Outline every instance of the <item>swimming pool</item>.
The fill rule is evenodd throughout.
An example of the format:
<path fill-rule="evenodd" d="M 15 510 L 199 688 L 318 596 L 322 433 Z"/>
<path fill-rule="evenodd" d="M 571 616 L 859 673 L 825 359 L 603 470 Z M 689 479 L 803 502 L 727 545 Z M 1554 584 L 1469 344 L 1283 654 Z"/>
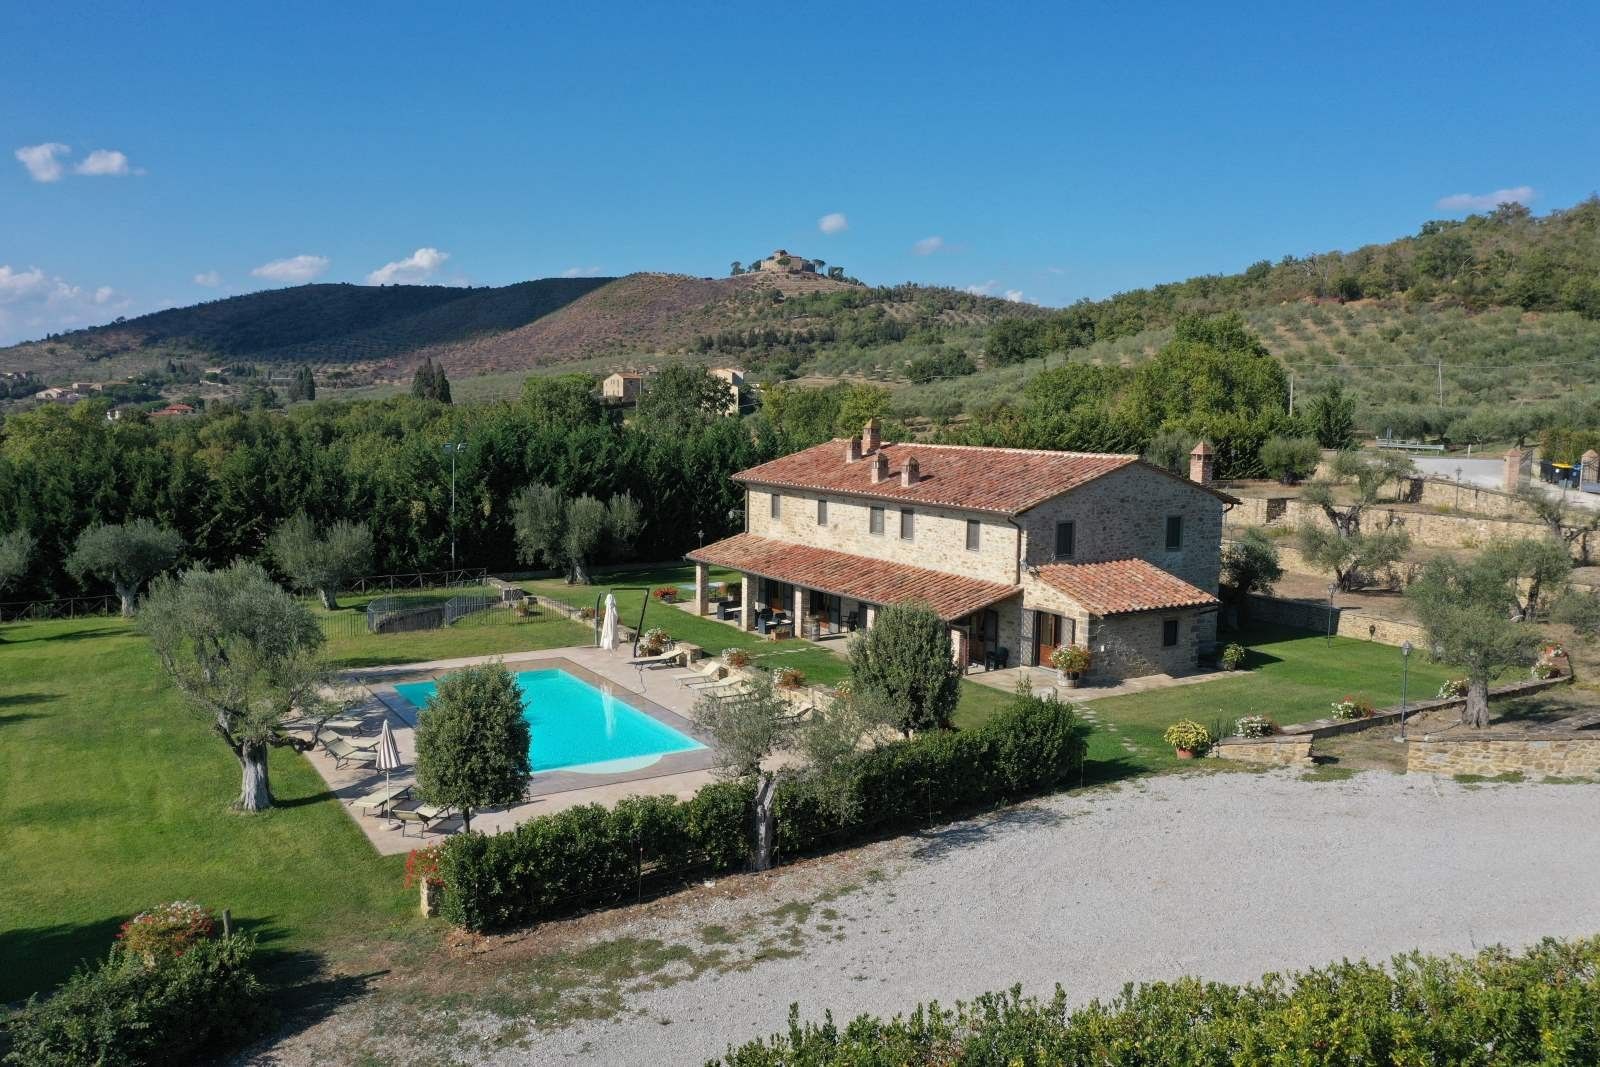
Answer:
<path fill-rule="evenodd" d="M 534 772 L 562 769 L 591 773 L 614 773 L 647 767 L 666 754 L 704 749 L 704 745 L 561 668 L 518 672 L 514 677 L 522 698 L 523 714 L 530 726 L 530 759 Z M 435 681 L 395 684 L 395 691 L 419 709 L 425 708 L 437 689 Z"/>

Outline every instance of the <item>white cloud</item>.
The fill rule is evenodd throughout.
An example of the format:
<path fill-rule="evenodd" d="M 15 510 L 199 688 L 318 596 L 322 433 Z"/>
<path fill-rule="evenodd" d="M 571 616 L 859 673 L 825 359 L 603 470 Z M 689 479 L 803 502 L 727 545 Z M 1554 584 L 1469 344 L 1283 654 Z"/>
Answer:
<path fill-rule="evenodd" d="M 1021 290 L 1013 289 L 1009 289 L 1004 292 L 1003 297 L 1008 302 L 1020 303 L 1024 302 L 1024 296 Z"/>
<path fill-rule="evenodd" d="M 16 269 L 0 263 L 0 345 L 104 322 L 127 309 L 130 302 L 107 285 L 88 290 L 55 276 L 48 275 L 38 268 Z"/>
<path fill-rule="evenodd" d="M 327 257 L 305 254 L 301 254 L 292 257 L 271 261 L 255 268 L 250 272 L 253 276 L 271 281 L 292 284 L 300 284 L 308 282 L 324 273 L 330 265 L 330 261 Z"/>
<path fill-rule="evenodd" d="M 940 236 L 935 235 L 918 240 L 913 246 L 914 253 L 923 256 L 930 255 L 941 250 L 945 247 L 944 239 Z"/>
<path fill-rule="evenodd" d="M 977 296 L 985 296 L 992 295 L 999 283 L 992 279 L 980 284 L 973 284 L 963 287 L 963 291 L 969 294 Z"/>
<path fill-rule="evenodd" d="M 560 274 L 561 278 L 583 278 L 599 276 L 602 272 L 600 266 L 575 266 L 564 269 Z"/>
<path fill-rule="evenodd" d="M 218 271 L 210 270 L 193 275 L 193 283 L 200 286 L 211 288 L 220 287 L 223 281 Z"/>
<path fill-rule="evenodd" d="M 388 263 L 367 275 L 366 283 L 370 285 L 397 284 L 417 284 L 427 281 L 443 264 L 450 255 L 432 247 L 422 247 L 405 259 Z"/>
<path fill-rule="evenodd" d="M 846 214 L 839 212 L 823 215 L 818 221 L 818 228 L 822 233 L 830 235 L 845 231 L 850 227 Z"/>
<path fill-rule="evenodd" d="M 128 160 L 125 154 L 120 151 L 103 149 L 95 149 L 73 168 L 76 174 L 91 176 L 125 176 L 131 172 Z"/>
<path fill-rule="evenodd" d="M 1049 266 L 1045 268 L 1045 272 L 1054 275 L 1063 275 L 1066 273 L 1065 269 L 1058 266 Z"/>
<path fill-rule="evenodd" d="M 58 181 L 64 171 L 63 163 L 57 157 L 70 151 L 70 146 L 61 143 L 50 142 L 42 144 L 22 147 L 15 150 L 14 155 L 24 166 L 35 181 L 47 183 Z"/>
<path fill-rule="evenodd" d="M 1490 210 L 1503 203 L 1514 203 L 1526 206 L 1535 198 L 1535 191 L 1531 186 L 1524 185 L 1500 189 L 1485 194 L 1458 193 L 1443 197 L 1437 201 L 1435 207 L 1440 210 L 1455 212 Z"/>

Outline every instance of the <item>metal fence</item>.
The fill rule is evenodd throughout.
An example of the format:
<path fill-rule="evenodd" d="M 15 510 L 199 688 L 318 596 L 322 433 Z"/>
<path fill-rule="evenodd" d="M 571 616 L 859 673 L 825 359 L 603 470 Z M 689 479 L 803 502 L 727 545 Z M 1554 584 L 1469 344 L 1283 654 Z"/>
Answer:
<path fill-rule="evenodd" d="M 463 569 L 364 576 L 352 580 L 344 585 L 342 590 L 355 594 L 406 589 L 419 589 L 444 588 L 471 585 L 485 585 L 489 574 L 486 568 Z"/>
<path fill-rule="evenodd" d="M 120 614 L 121 600 L 115 593 L 95 596 L 68 598 L 53 600 L 0 603 L 0 622 L 32 620 L 65 619 Z"/>
<path fill-rule="evenodd" d="M 437 629 L 452 625 L 463 619 L 481 617 L 500 602 L 499 592 L 482 586 L 444 599 L 433 596 L 383 596 L 370 601 L 365 610 L 365 628 L 368 633 L 400 633 Z"/>

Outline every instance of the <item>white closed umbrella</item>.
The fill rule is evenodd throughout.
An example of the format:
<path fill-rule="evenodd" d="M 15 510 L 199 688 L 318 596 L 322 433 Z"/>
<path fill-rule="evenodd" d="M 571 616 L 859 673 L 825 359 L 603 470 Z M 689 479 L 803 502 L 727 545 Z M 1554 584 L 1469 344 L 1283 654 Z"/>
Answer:
<path fill-rule="evenodd" d="M 377 747 L 375 766 L 385 772 L 385 791 L 389 788 L 390 773 L 401 766 L 401 758 L 387 718 L 384 718 Z"/>
<path fill-rule="evenodd" d="M 618 616 L 616 599 L 613 593 L 608 593 L 606 597 L 604 614 L 600 634 L 600 649 L 607 651 L 613 650 L 617 647 L 618 633 Z"/>

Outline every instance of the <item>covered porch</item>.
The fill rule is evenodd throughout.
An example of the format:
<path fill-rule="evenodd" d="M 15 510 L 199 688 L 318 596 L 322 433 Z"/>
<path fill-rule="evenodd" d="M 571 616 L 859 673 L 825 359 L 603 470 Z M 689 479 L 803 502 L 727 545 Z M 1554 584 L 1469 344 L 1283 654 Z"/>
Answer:
<path fill-rule="evenodd" d="M 930 605 L 950 626 L 956 659 L 961 665 L 992 663 L 1020 603 L 1019 588 L 811 546 L 802 546 L 741 534 L 688 554 L 696 569 L 691 612 L 707 614 L 710 566 L 726 567 L 741 575 L 738 606 L 725 609 L 725 620 L 744 630 L 777 638 L 796 637 L 822 642 L 873 626 L 883 605 L 916 600 Z M 1007 612 L 1004 601 L 1016 601 Z"/>

